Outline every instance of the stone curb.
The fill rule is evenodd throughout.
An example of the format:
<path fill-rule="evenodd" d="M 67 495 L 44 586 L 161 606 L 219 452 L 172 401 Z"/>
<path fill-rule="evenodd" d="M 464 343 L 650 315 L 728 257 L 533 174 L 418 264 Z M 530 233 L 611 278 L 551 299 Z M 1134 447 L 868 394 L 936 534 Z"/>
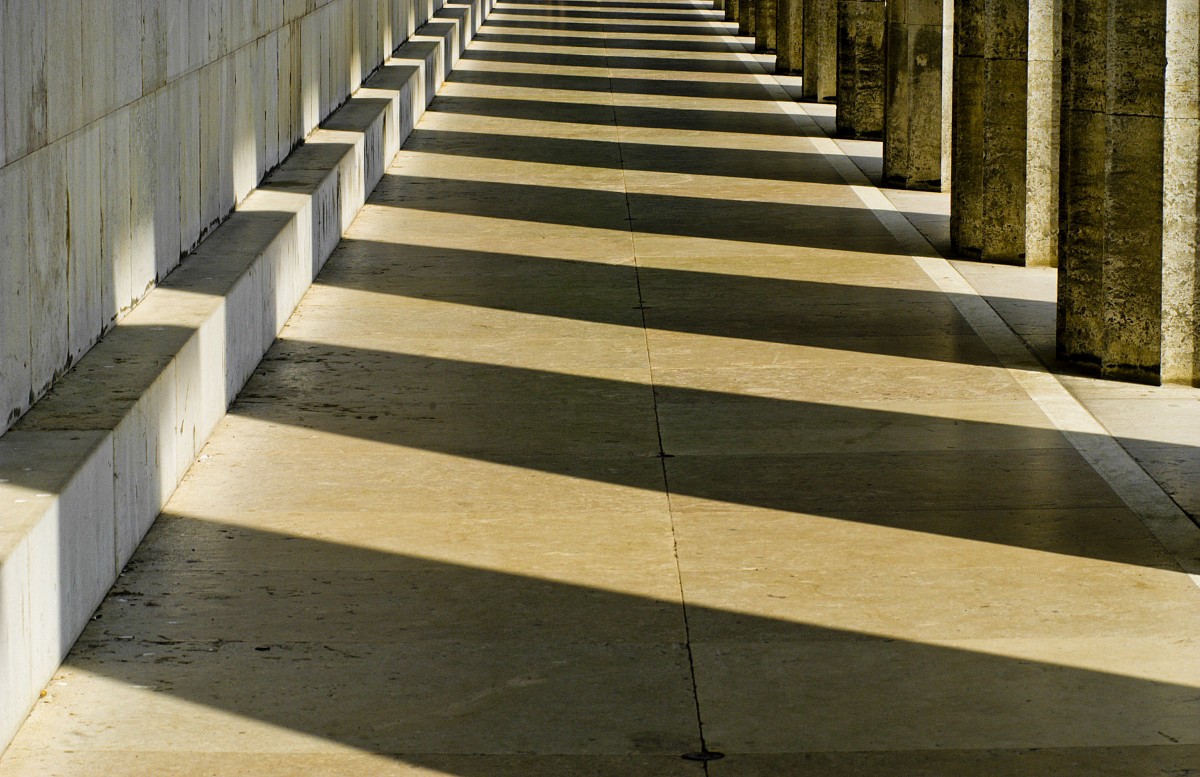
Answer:
<path fill-rule="evenodd" d="M 403 45 L 212 233 L 0 440 L 0 753 L 5 747 L 247 379 L 251 375 L 491 8 L 494 0 L 445 5 Z"/>

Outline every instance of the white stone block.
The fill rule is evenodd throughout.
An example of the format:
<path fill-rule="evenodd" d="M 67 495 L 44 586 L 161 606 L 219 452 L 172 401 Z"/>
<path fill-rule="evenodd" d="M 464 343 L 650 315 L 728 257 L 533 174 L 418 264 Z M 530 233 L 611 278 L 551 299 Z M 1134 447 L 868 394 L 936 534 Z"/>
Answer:
<path fill-rule="evenodd" d="M 204 223 L 201 210 L 201 124 L 205 120 L 200 101 L 201 71 L 193 71 L 178 80 L 174 94 L 174 112 L 178 122 L 179 154 L 178 170 L 179 180 L 179 233 L 180 237 L 179 252 L 191 251 L 199 241 Z"/>
<path fill-rule="evenodd" d="M 233 401 L 261 359 L 261 338 L 264 327 L 262 303 L 264 296 L 262 274 L 257 266 L 251 266 L 238 278 L 226 296 L 226 407 Z"/>
<path fill-rule="evenodd" d="M 256 137 L 258 144 L 258 166 L 256 172 L 256 185 L 268 171 L 281 160 L 279 141 L 278 118 L 278 98 L 279 66 L 278 33 L 271 33 L 258 40 L 259 77 Z"/>
<path fill-rule="evenodd" d="M 142 94 L 150 94 L 165 85 L 168 80 L 167 74 L 168 60 L 167 55 L 169 16 L 169 6 L 162 0 L 143 0 L 141 9 L 142 21 L 141 51 L 142 55 Z"/>
<path fill-rule="evenodd" d="M 113 73 L 114 87 L 114 101 L 111 107 L 124 106 L 139 99 L 143 93 L 142 58 L 142 0 L 111 0 L 113 4 L 112 24 L 113 46 L 116 61 Z"/>
<path fill-rule="evenodd" d="M 6 731 L 15 713 L 22 718 L 41 686 L 49 679 L 114 579 L 111 445 L 106 432 L 69 432 L 13 431 L 0 440 L 0 496 L 5 533 L 0 534 L 0 664 L 16 675 L 0 697 L 0 717 Z"/>
<path fill-rule="evenodd" d="M 155 281 L 166 276 L 179 262 L 181 242 L 180 231 L 181 209 L 180 182 L 180 149 L 183 138 L 182 128 L 185 118 L 177 113 L 176 106 L 178 101 L 179 83 L 175 82 L 153 94 L 156 131 L 156 150 L 154 154 L 154 164 L 156 173 L 154 223 L 155 245 Z"/>
<path fill-rule="evenodd" d="M 48 59 L 53 65 L 46 68 L 47 78 L 47 140 L 51 142 L 71 134 L 84 125 L 82 103 L 84 79 L 82 67 L 82 0 L 47 0 L 45 7 L 47 18 L 46 50 Z"/>
<path fill-rule="evenodd" d="M 96 121 L 118 107 L 116 103 L 116 61 L 114 25 L 114 0 L 89 0 L 81 5 L 81 52 L 82 72 L 97 75 L 90 79 L 82 90 L 82 113 L 84 123 Z"/>
<path fill-rule="evenodd" d="M 301 104 L 301 119 L 300 136 L 305 137 L 320 124 L 321 93 L 322 83 L 321 37 L 318 22 L 318 14 L 314 13 L 303 17 L 300 22 L 301 69 L 300 74 Z"/>
<path fill-rule="evenodd" d="M 114 469 L 115 473 L 114 500 L 116 507 L 116 554 L 118 566 L 124 566 L 176 485 L 176 436 L 174 432 L 176 417 L 175 369 L 173 361 L 164 368 L 113 432 Z"/>
<path fill-rule="evenodd" d="M 169 84 L 190 70 L 190 17 L 189 0 L 160 0 L 160 36 L 165 37 L 165 67 L 166 79 Z"/>
<path fill-rule="evenodd" d="M 108 115 L 99 123 L 103 156 L 101 164 L 102 190 L 101 203 L 103 224 L 101 249 L 104 278 L 102 307 L 107 327 L 128 311 L 134 298 L 133 277 L 131 206 L 131 191 L 132 187 L 130 147 L 134 112 L 131 108 L 123 108 Z"/>
<path fill-rule="evenodd" d="M 0 687 L 5 688 L 4 703 L 0 704 L 0 742 L 8 742 L 25 719 L 27 711 L 37 694 L 32 672 L 32 647 L 30 638 L 29 585 L 29 563 L 28 540 L 22 533 L 0 531 Z M 5 495 L 0 491 L 0 500 L 5 500 Z"/>
<path fill-rule="evenodd" d="M 6 119 L 1 129 L 6 135 L 5 142 L 8 158 L 15 158 L 29 153 L 43 146 L 47 141 L 47 95 L 46 8 L 42 3 L 34 3 L 27 0 L 0 0 L 3 19 L 0 29 L 4 36 L 0 43 L 0 55 L 4 60 L 4 114 Z"/>
<path fill-rule="evenodd" d="M 223 74 L 221 63 L 217 62 L 204 67 L 198 72 L 199 84 L 199 180 L 201 235 L 205 234 L 222 215 L 220 204 L 220 177 L 221 127 L 223 120 L 221 99 Z"/>
<path fill-rule="evenodd" d="M 186 36 L 188 69 L 193 70 L 206 66 L 210 62 L 209 55 L 209 5 L 208 0 L 186 0 L 186 11 L 188 16 Z"/>
<path fill-rule="evenodd" d="M 7 429 L 19 414 L 30 406 L 32 381 L 30 341 L 30 305 L 27 208 L 28 192 L 27 157 L 0 169 L 0 300 L 4 300 L 0 307 L 0 430 Z"/>
<path fill-rule="evenodd" d="M 158 143 L 156 100 L 155 95 L 148 95 L 133 105 L 130 150 L 131 172 L 131 288 L 133 302 L 140 300 L 156 280 L 156 243 L 155 224 L 158 177 L 156 162 Z"/>
<path fill-rule="evenodd" d="M 234 123 L 232 170 L 236 202 L 241 202 L 257 184 L 257 165 L 256 110 L 259 81 L 254 71 L 254 46 L 246 46 L 232 53 L 234 77 L 234 98 L 231 106 Z"/>
<path fill-rule="evenodd" d="M 103 331 L 106 323 L 103 291 L 106 280 L 103 264 L 102 240 L 101 137 L 99 124 L 93 124 L 66 139 L 67 149 L 67 192 L 69 200 L 68 226 L 69 246 L 68 273 L 70 298 L 68 324 L 70 359 L 75 362 L 95 343 Z"/>
<path fill-rule="evenodd" d="M 68 364 L 68 318 L 69 314 L 66 165 L 66 143 L 60 142 L 41 149 L 30 156 L 26 170 L 28 178 L 30 323 L 32 388 L 36 396 L 41 396 Z"/>
<path fill-rule="evenodd" d="M 296 35 L 298 28 L 294 22 L 280 29 L 278 36 L 277 125 L 277 142 L 279 153 L 277 163 L 283 161 L 301 136 L 299 76 L 299 41 Z"/>

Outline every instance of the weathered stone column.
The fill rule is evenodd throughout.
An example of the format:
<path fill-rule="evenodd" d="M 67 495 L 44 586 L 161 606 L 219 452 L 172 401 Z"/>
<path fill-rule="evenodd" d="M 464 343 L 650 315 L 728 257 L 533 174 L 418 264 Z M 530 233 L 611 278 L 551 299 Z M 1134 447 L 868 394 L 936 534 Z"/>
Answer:
<path fill-rule="evenodd" d="M 755 4 L 756 14 L 755 30 L 756 44 L 756 51 L 774 52 L 777 47 L 777 0 L 756 0 Z"/>
<path fill-rule="evenodd" d="M 725 15 L 724 17 L 726 21 L 738 21 L 740 0 L 724 0 L 724 9 Z"/>
<path fill-rule="evenodd" d="M 801 98 L 809 101 L 834 101 L 837 93 L 837 6 L 838 0 L 804 0 L 803 76 Z"/>
<path fill-rule="evenodd" d="M 713 0 L 713 10 L 724 10 L 725 4 L 725 0 Z"/>
<path fill-rule="evenodd" d="M 1106 376 L 1154 382 L 1159 378 L 1163 319 L 1164 141 L 1167 0 L 1064 0 L 1064 68 L 1057 348 L 1060 359 L 1092 366 Z M 1188 19 L 1173 18 L 1182 35 L 1197 36 L 1194 14 Z"/>
<path fill-rule="evenodd" d="M 776 0 L 776 73 L 785 74 L 797 74 L 802 73 L 804 28 L 804 12 L 805 0 Z"/>
<path fill-rule="evenodd" d="M 1005 264 L 1038 264 L 1053 266 L 1056 261 L 1058 112 L 1060 92 L 1059 38 L 1061 14 L 1060 0 L 958 0 L 955 22 L 955 70 L 953 80 L 953 179 L 951 187 L 951 238 L 954 251 L 964 257 Z"/>
<path fill-rule="evenodd" d="M 943 181 L 943 126 L 943 0 L 890 0 L 887 4 L 885 106 L 883 161 L 884 181 L 889 185 L 911 189 L 940 190 Z"/>
<path fill-rule="evenodd" d="M 738 14 L 737 18 L 739 35 L 747 37 L 754 37 L 756 30 L 756 7 L 759 0 L 739 0 L 738 5 Z"/>
<path fill-rule="evenodd" d="M 837 130 L 839 135 L 855 138 L 878 139 L 882 137 L 885 62 L 884 53 L 885 6 L 884 0 L 838 0 L 837 83 Z"/>

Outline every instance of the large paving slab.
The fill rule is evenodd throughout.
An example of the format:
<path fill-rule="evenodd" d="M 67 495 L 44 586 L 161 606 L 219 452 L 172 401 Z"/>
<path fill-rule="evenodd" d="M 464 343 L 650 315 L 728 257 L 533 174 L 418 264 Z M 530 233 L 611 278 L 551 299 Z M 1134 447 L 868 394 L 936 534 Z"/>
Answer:
<path fill-rule="evenodd" d="M 785 109 L 718 14 L 678 0 L 532 0 L 500 3 L 111 592 L 0 764 L 0 775 L 155 774 L 606 775 L 1181 775 L 1194 771 L 1200 742 L 1200 589 L 1045 413 L 822 152 L 818 125 Z M 680 758 L 707 748 L 726 755 L 706 764 Z"/>

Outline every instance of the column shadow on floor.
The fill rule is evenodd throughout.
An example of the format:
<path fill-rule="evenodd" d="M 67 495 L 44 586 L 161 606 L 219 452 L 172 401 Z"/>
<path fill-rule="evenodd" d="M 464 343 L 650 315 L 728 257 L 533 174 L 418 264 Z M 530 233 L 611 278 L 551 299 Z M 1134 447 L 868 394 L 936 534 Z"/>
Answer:
<path fill-rule="evenodd" d="M 580 67 L 645 70 L 671 72 L 722 73 L 746 75 L 748 71 L 744 63 L 730 59 L 693 59 L 624 56 L 616 55 L 564 53 L 529 50 L 506 50 L 468 49 L 461 57 L 466 60 L 543 65 L 554 67 Z"/>
<path fill-rule="evenodd" d="M 704 98 L 718 100 L 736 100 L 775 101 L 762 87 L 756 84 L 712 81 L 689 81 L 673 79 L 655 79 L 544 73 L 529 73 L 483 70 L 467 70 L 459 69 L 452 72 L 447 78 L 448 82 L 476 85 L 591 92 Z"/>
<path fill-rule="evenodd" d="M 277 342 L 229 412 L 239 417 L 639 489 L 662 489 L 656 470 L 612 466 L 612 456 L 644 461 L 665 452 L 668 486 L 673 494 L 696 500 L 811 515 L 1142 566 L 1179 569 L 1129 512 L 1117 517 L 1131 534 L 1115 538 L 1094 511 L 1123 510 L 1123 503 L 1056 430 L 869 408 L 588 377 L 532 369 L 287 339 Z M 659 418 L 661 441 L 630 431 L 654 426 L 653 406 Z M 330 396 L 330 376 L 354 374 L 353 384 L 339 379 L 337 396 Z M 992 511 L 992 520 L 979 520 L 980 512 Z"/>
<path fill-rule="evenodd" d="M 527 45 L 547 48 L 552 46 L 624 50 L 640 50 L 732 54 L 745 53 L 744 48 L 718 40 L 684 40 L 629 38 L 607 38 L 596 35 L 584 36 L 501 33 L 487 31 L 492 27 L 491 21 L 475 36 L 474 42 Z M 704 37 L 715 37 L 715 34 Z"/>
<path fill-rule="evenodd" d="M 623 754 L 662 758 L 647 773 L 674 773 L 680 755 L 699 748 L 682 607 L 673 602 L 396 552 L 388 552 L 169 513 L 162 517 L 66 663 L 70 667 L 160 694 L 458 777 L 537 775 L 535 759 L 489 758 L 487 754 L 562 754 L 556 768 L 572 773 L 570 755 L 594 760 L 588 774 L 615 774 L 638 765 L 606 760 Z M 921 643 L 693 604 L 687 606 L 699 698 L 710 747 L 729 753 L 825 751 L 836 764 L 836 750 L 931 750 L 946 747 L 998 749 L 973 755 L 992 774 L 1023 774 L 1041 758 L 1028 750 L 1072 745 L 1076 764 L 1110 757 L 1114 746 L 1188 737 L 1197 692 L 1193 687 L 995 654 L 1001 643 L 983 651 Z M 147 749 L 189 751 L 194 739 L 146 742 Z M 383 541 L 403 548 L 408 528 L 400 519 Z M 1158 756 L 1184 764 L 1195 748 L 1181 748 Z M 100 724 L 83 713 L 74 722 L 83 736 Z M 139 712 L 132 708 L 126 721 L 105 721 L 104 726 L 138 726 Z M 528 549 L 530 565 L 541 563 L 539 548 Z M 122 740 L 137 742 L 133 729 Z"/>
<path fill-rule="evenodd" d="M 940 291 L 787 279 L 627 264 L 617 264 L 348 239 L 341 244 L 339 262 L 326 268 L 319 283 L 326 286 L 572 320 L 760 342 L 1001 368 L 998 361 L 980 340 L 946 295 Z M 645 305 L 638 304 L 636 287 L 640 282 Z M 855 260 L 846 259 L 843 266 L 852 271 Z"/>

